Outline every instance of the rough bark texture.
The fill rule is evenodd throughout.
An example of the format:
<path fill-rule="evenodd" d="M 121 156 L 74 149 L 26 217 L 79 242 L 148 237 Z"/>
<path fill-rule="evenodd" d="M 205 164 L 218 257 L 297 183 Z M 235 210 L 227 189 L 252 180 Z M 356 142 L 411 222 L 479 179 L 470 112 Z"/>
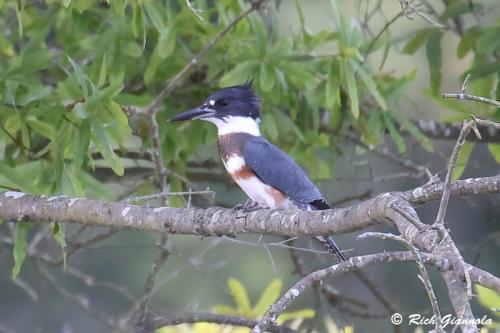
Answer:
<path fill-rule="evenodd" d="M 0 194 L 0 218 L 6 220 L 47 221 L 58 221 L 113 228 L 185 234 L 212 235 L 247 233 L 263 233 L 281 235 L 325 235 L 351 232 L 387 220 L 390 206 L 396 203 L 403 206 L 403 210 L 408 208 L 415 219 L 420 220 L 409 204 L 419 204 L 438 199 L 442 190 L 442 184 L 430 184 L 405 192 L 385 193 L 354 206 L 323 211 L 307 212 L 303 211 L 259 210 L 247 214 L 242 212 L 218 207 L 203 208 L 151 208 L 121 203 L 112 203 L 80 198 L 33 196 L 18 192 L 4 192 Z M 462 180 L 453 183 L 452 190 L 453 195 L 469 195 L 477 193 L 500 193 L 500 175 L 496 176 Z M 406 239 L 412 239 L 418 231 L 408 227 L 405 221 L 397 227 Z M 420 222 L 418 228 L 421 230 L 427 227 Z"/>
<path fill-rule="evenodd" d="M 119 229 L 130 229 L 173 234 L 226 235 L 249 233 L 285 235 L 325 235 L 350 232 L 371 226 L 377 223 L 384 223 L 395 226 L 403 238 L 421 251 L 422 256 L 439 268 L 447 287 L 456 317 L 471 321 L 460 326 L 464 332 L 477 332 L 469 302 L 470 281 L 481 284 L 500 292 L 500 280 L 491 274 L 466 264 L 446 229 L 423 223 L 412 206 L 439 199 L 443 192 L 443 184 L 432 183 L 404 192 L 384 193 L 351 207 L 320 211 L 257 210 L 249 213 L 216 207 L 201 209 L 172 208 L 168 207 L 151 208 L 120 203 L 109 203 L 80 198 L 33 196 L 18 192 L 5 192 L 0 194 L 0 219 L 11 221 L 24 221 L 43 222 L 58 221 Z M 470 179 L 453 182 L 450 187 L 452 195 L 467 195 L 481 193 L 500 193 L 500 175 L 490 177 Z M 354 257 L 347 262 L 310 274 L 311 283 L 344 270 L 351 270 L 361 265 L 360 257 Z M 368 262 L 389 261 L 397 260 L 393 257 L 381 258 L 376 255 Z M 264 325 L 257 325 L 264 329 L 274 322 L 272 313 L 269 313 Z M 296 289 L 282 297 L 297 297 L 301 292 Z M 414 256 L 407 254 L 408 258 L 414 260 Z M 310 285 L 307 279 L 304 288 Z M 438 266 L 436 257 L 441 262 Z"/>

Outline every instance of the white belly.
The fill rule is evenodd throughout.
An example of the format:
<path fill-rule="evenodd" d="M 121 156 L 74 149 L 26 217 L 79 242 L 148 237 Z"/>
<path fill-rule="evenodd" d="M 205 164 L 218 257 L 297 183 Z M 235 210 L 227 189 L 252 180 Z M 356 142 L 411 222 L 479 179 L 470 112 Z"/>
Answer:
<path fill-rule="evenodd" d="M 249 198 L 258 203 L 262 205 L 268 206 L 270 208 L 276 208 L 277 204 L 276 200 L 271 194 L 272 188 L 264 183 L 258 178 L 254 176 L 254 177 L 247 179 L 235 179 L 236 182 Z"/>
<path fill-rule="evenodd" d="M 263 206 L 273 209 L 290 209 L 295 207 L 292 202 L 283 196 L 283 194 L 272 187 L 266 184 L 260 179 L 254 175 L 247 178 L 237 177 L 238 172 L 245 167 L 245 163 L 242 157 L 238 156 L 231 156 L 227 161 L 223 161 L 226 169 L 230 174 L 234 180 L 251 200 Z"/>

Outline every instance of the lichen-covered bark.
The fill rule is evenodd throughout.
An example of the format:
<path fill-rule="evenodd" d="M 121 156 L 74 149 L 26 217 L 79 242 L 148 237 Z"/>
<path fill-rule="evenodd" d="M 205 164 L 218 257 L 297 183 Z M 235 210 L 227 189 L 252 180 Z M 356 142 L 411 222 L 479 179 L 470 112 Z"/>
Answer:
<path fill-rule="evenodd" d="M 249 233 L 285 235 L 325 235 L 350 232 L 371 226 L 378 223 L 387 223 L 397 228 L 402 237 L 423 252 L 431 253 L 449 264 L 441 273 L 447 286 L 454 311 L 458 318 L 473 319 L 467 292 L 468 285 L 464 282 L 469 276 L 472 281 L 500 291 L 500 280 L 491 274 L 464 263 L 458 250 L 448 232 L 423 223 L 412 206 L 439 199 L 443 191 L 443 184 L 427 184 L 405 192 L 385 193 L 350 207 L 322 211 L 260 210 L 248 213 L 218 207 L 202 208 L 151 208 L 120 203 L 112 203 L 80 198 L 33 196 L 18 192 L 8 192 L 0 193 L 0 219 L 11 221 L 22 221 L 44 222 L 57 221 L 121 229 L 130 229 L 174 234 L 225 235 Z M 468 195 L 480 193 L 500 193 L 500 175 L 496 176 L 455 181 L 451 186 L 451 195 Z M 477 332 L 477 327 L 473 324 L 465 324 L 461 327 L 464 332 Z M 357 265 L 356 258 L 350 260 L 348 264 L 338 266 Z M 297 297 L 292 290 L 290 296 Z M 330 271 L 326 270 L 322 274 Z"/>

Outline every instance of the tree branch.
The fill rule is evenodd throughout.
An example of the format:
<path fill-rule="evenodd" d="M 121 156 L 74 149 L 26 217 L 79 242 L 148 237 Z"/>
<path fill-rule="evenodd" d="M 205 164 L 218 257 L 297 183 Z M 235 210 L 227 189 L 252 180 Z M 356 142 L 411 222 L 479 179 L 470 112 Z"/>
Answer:
<path fill-rule="evenodd" d="M 152 208 L 121 203 L 113 203 L 81 198 L 34 196 L 12 191 L 0 193 L 0 219 L 14 221 L 21 220 L 41 222 L 57 221 L 110 228 L 199 235 L 233 235 L 237 233 L 250 233 L 284 235 L 326 235 L 350 232 L 376 224 L 386 219 L 390 204 L 394 201 L 407 201 L 411 204 L 420 204 L 439 199 L 443 189 L 443 184 L 429 184 L 404 192 L 385 193 L 350 207 L 321 211 L 267 210 L 258 210 L 247 214 L 219 207 L 201 208 L 174 208 L 168 207 Z M 490 177 L 466 179 L 453 182 L 451 188 L 452 195 L 469 195 L 481 193 L 500 193 L 500 175 Z"/>
<path fill-rule="evenodd" d="M 426 269 L 418 251 L 411 243 L 404 239 L 396 235 L 384 233 L 374 232 L 367 232 L 363 234 L 358 236 L 358 239 L 362 239 L 370 237 L 377 237 L 383 239 L 388 239 L 403 243 L 407 247 L 408 247 L 415 257 L 416 262 L 421 275 L 418 276 L 425 288 L 429 298 L 433 311 L 435 318 L 435 333 L 445 333 L 442 324 L 442 318 L 438 303 L 433 287 Z"/>
<path fill-rule="evenodd" d="M 309 287 L 316 282 L 320 282 L 327 278 L 336 276 L 357 270 L 364 267 L 384 262 L 399 262 L 412 261 L 416 260 L 415 255 L 409 252 L 387 252 L 362 256 L 352 257 L 346 261 L 330 267 L 312 272 L 298 282 L 281 296 L 279 300 L 275 302 L 261 319 L 258 324 L 253 328 L 252 333 L 258 333 L 265 332 L 268 327 L 273 324 L 282 312 L 301 294 Z M 423 254 L 421 256 L 423 263 L 431 264 L 443 269 L 449 265 L 438 257 L 438 256 Z"/>
<path fill-rule="evenodd" d="M 258 322 L 254 320 L 242 317 L 209 313 L 199 312 L 195 313 L 185 314 L 173 316 L 159 317 L 152 320 L 144 325 L 137 328 L 135 333 L 148 333 L 153 332 L 157 329 L 166 326 L 173 326 L 182 324 L 204 322 L 235 326 L 242 326 L 251 328 L 255 326 Z M 267 332 L 278 333 L 296 333 L 296 331 L 290 328 L 283 326 L 278 326 L 272 325 L 267 328 Z"/>
<path fill-rule="evenodd" d="M 426 252 L 434 253 L 437 257 L 450 263 L 451 270 L 442 271 L 457 318 L 469 319 L 472 315 L 468 301 L 461 298 L 466 285 L 459 277 L 466 277 L 465 265 L 459 260 L 456 247 L 449 235 L 443 230 L 441 242 L 436 230 L 421 222 L 411 204 L 415 197 L 419 202 L 436 199 L 432 191 L 442 191 L 445 185 L 427 184 L 422 187 L 405 192 L 385 193 L 351 207 L 322 211 L 262 210 L 246 213 L 215 207 L 204 209 L 187 209 L 165 207 L 153 208 L 116 203 L 105 203 L 95 200 L 74 198 L 30 196 L 19 192 L 5 192 L 0 194 L 0 218 L 15 221 L 63 221 L 88 225 L 112 227 L 118 229 L 129 229 L 167 233 L 176 233 L 206 235 L 215 235 L 245 233 L 288 235 L 326 235 L 354 231 L 382 222 L 389 223 L 396 227 L 403 238 L 421 250 L 423 259 Z M 463 194 L 490 193 L 500 193 L 500 174 L 498 176 L 457 181 L 451 187 L 451 193 L 457 192 Z M 474 281 L 480 284 L 487 280 L 489 286 L 499 286 L 498 278 L 477 272 L 471 279 L 481 276 L 483 281 Z M 475 332 L 475 324 L 461 327 Z"/>

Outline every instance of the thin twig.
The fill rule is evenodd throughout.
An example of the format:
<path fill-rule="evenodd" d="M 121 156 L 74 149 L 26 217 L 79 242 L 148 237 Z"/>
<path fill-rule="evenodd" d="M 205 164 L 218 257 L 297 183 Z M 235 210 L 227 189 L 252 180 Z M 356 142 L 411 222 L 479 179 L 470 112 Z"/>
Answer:
<path fill-rule="evenodd" d="M 435 318 L 435 332 L 444 333 L 442 322 L 442 317 L 434 290 L 428 274 L 420 255 L 418 251 L 410 242 L 403 238 L 399 236 L 387 233 L 373 232 L 366 232 L 358 236 L 358 239 L 362 239 L 370 237 L 375 237 L 383 239 L 388 239 L 403 243 L 406 247 L 410 249 L 415 256 L 415 261 L 419 269 L 421 275 L 418 276 L 420 280 L 423 284 L 427 292 L 433 311 Z"/>
<path fill-rule="evenodd" d="M 33 302 L 38 302 L 39 298 L 38 294 L 34 288 L 33 288 L 25 281 L 18 276 L 14 279 L 12 281 L 13 283 L 27 293 L 27 295 L 31 298 Z"/>
<path fill-rule="evenodd" d="M 265 332 L 268 327 L 273 324 L 282 312 L 286 310 L 294 300 L 308 288 L 316 282 L 322 281 L 326 278 L 336 276 L 357 270 L 360 268 L 383 262 L 397 262 L 415 260 L 415 255 L 411 252 L 388 252 L 373 254 L 362 256 L 352 257 L 345 261 L 333 266 L 313 272 L 302 279 L 280 297 L 270 308 L 264 315 L 256 326 L 252 329 L 251 333 L 258 333 Z M 438 264 L 439 257 L 423 253 L 422 258 L 424 262 L 432 264 Z"/>
<path fill-rule="evenodd" d="M 81 309 L 87 313 L 92 317 L 107 325 L 112 331 L 117 327 L 116 323 L 110 318 L 104 317 L 101 313 L 97 311 L 91 306 L 88 298 L 80 294 L 74 294 L 68 290 L 63 287 L 52 275 L 41 261 L 37 259 L 35 262 L 41 274 L 50 285 L 59 293 L 64 297 L 78 305 Z"/>
<path fill-rule="evenodd" d="M 413 1 L 403 0 L 399 0 L 405 15 L 410 19 L 412 19 L 409 15 L 413 13 L 414 13 L 423 19 L 431 24 L 436 28 L 441 29 L 445 28 L 445 25 L 442 24 L 436 20 L 430 17 L 417 8 L 410 3 Z"/>
<path fill-rule="evenodd" d="M 206 190 L 196 191 L 191 191 L 169 192 L 162 192 L 149 195 L 135 197 L 129 198 L 123 200 L 124 203 L 133 203 L 141 201 L 146 201 L 171 196 L 182 196 L 189 195 L 187 196 L 196 195 L 204 195 L 209 194 L 213 196 L 216 193 L 208 188 Z"/>
<path fill-rule="evenodd" d="M 132 295 L 128 289 L 122 286 L 106 281 L 99 280 L 92 276 L 79 270 L 69 265 L 66 269 L 65 273 L 71 276 L 80 281 L 89 287 L 104 287 L 116 291 L 129 301 L 135 302 L 136 298 L 134 295 Z"/>
<path fill-rule="evenodd" d="M 473 120 L 468 122 L 464 122 L 463 126 L 453 150 L 447 170 L 447 172 L 443 187 L 443 191 L 435 224 L 443 224 L 451 192 L 452 183 L 451 181 L 453 172 L 456 166 L 456 162 L 461 149 L 465 142 L 465 140 L 471 129 L 475 128 L 477 125 L 494 127 L 500 129 L 500 123 L 497 123 L 476 118 L 472 116 Z"/>
<path fill-rule="evenodd" d="M 465 143 L 465 139 L 474 124 L 474 121 L 470 121 L 468 122 L 464 122 L 463 126 L 453 150 L 450 159 L 448 166 L 443 188 L 443 192 L 440 203 L 438 213 L 436 217 L 435 224 L 443 224 L 445 217 L 451 191 L 451 184 L 453 172 L 456 167 L 456 162 L 461 149 Z"/>
<path fill-rule="evenodd" d="M 382 149 L 373 147 L 363 142 L 353 135 L 347 134 L 345 138 L 359 146 L 364 148 L 371 152 L 375 153 L 396 163 L 406 168 L 415 172 L 415 177 L 420 177 L 425 175 L 428 179 L 432 179 L 432 175 L 428 168 L 423 166 L 417 165 L 408 160 L 406 160 L 390 152 L 386 149 Z M 323 128 L 324 131 L 331 133 L 331 130 L 327 128 Z"/>
<path fill-rule="evenodd" d="M 171 252 L 168 246 L 168 240 L 166 236 L 162 236 L 160 248 L 160 253 L 156 260 L 152 264 L 151 271 L 146 281 L 144 288 L 143 296 L 142 297 L 136 306 L 137 311 L 132 312 L 136 314 L 136 319 L 138 323 L 143 322 L 146 318 L 149 303 L 153 293 L 153 289 L 159 274 L 161 268 L 169 256 Z"/>
<path fill-rule="evenodd" d="M 444 184 L 443 192 L 437 216 L 434 224 L 443 224 L 449 200 L 451 189 L 451 181 L 453 172 L 456 166 L 456 162 L 461 149 L 465 142 L 465 140 L 471 129 L 474 129 L 474 133 L 480 137 L 479 132 L 476 127 L 477 125 L 488 126 L 492 126 L 496 128 L 500 128 L 500 124 L 493 122 L 479 119 L 472 116 L 473 120 L 464 123 L 461 130 L 458 138 L 451 155 Z M 464 80 L 459 95 L 464 96 L 466 92 L 471 76 L 469 73 Z M 492 101 L 497 103 L 500 108 L 500 102 Z"/>
<path fill-rule="evenodd" d="M 405 11 L 403 8 L 399 13 L 394 16 L 391 20 L 387 22 L 384 26 L 372 40 L 369 45 L 366 51 L 366 55 L 367 53 L 368 55 L 373 48 L 382 35 L 393 23 L 397 21 L 397 19 L 405 15 Z"/>
<path fill-rule="evenodd" d="M 498 108 L 500 108 L 500 102 L 495 100 L 479 96 L 471 95 L 466 93 L 466 89 L 471 76 L 471 74 L 468 74 L 465 79 L 463 83 L 461 91 L 458 93 L 442 93 L 442 97 L 445 98 L 455 98 L 461 101 L 465 100 L 469 100 L 473 101 L 487 104 L 492 105 Z"/>
<path fill-rule="evenodd" d="M 194 8 L 193 4 L 191 0 L 186 0 L 186 3 L 189 9 L 202 21 L 204 21 L 204 18 L 199 14 L 203 11 L 202 10 Z"/>
<path fill-rule="evenodd" d="M 136 329 L 136 333 L 147 333 L 154 332 L 156 329 L 167 326 L 173 326 L 182 324 L 203 322 L 214 323 L 222 325 L 238 326 L 242 326 L 251 328 L 255 326 L 258 322 L 254 320 L 242 317 L 210 313 L 198 312 L 200 313 L 194 313 L 171 316 L 159 317 L 155 318 L 145 325 Z M 277 326 L 273 325 L 267 328 L 268 331 L 274 333 L 296 333 L 296 331 L 290 328 L 283 326 Z"/>

